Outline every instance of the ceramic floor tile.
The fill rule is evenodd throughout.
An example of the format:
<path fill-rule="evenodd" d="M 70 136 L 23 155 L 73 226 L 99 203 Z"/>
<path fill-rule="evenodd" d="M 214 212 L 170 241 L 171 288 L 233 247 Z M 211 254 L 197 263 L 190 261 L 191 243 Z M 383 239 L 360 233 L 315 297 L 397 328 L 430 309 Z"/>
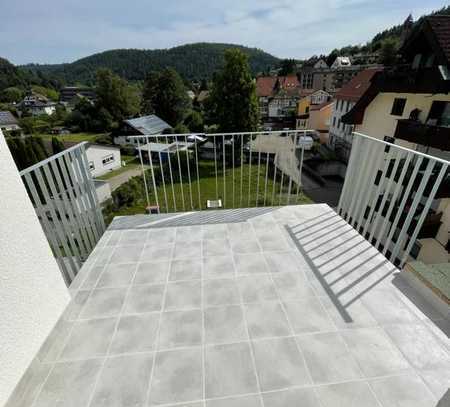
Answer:
<path fill-rule="evenodd" d="M 216 278 L 226 278 L 235 276 L 235 270 L 233 260 L 231 256 L 217 256 L 215 257 L 209 257 L 203 259 L 203 273 L 205 279 Z"/>
<path fill-rule="evenodd" d="M 262 391 L 269 391 L 282 389 L 294 386 L 303 386 L 311 383 L 305 363 L 294 338 L 280 338 L 257 341 L 253 343 L 257 372 L 259 377 L 259 381 Z"/>
<path fill-rule="evenodd" d="M 288 322 L 280 304 L 276 302 L 267 302 L 259 304 L 249 304 L 245 306 L 245 310 L 248 327 L 251 338 L 275 337 L 280 336 L 286 336 L 292 334 L 289 327 Z"/>
<path fill-rule="evenodd" d="M 244 276 L 240 277 L 236 280 L 238 285 L 241 296 L 243 302 L 258 302 L 274 300 L 278 299 L 275 286 L 272 280 L 271 276 L 265 275 L 259 275 L 255 276 Z"/>
<path fill-rule="evenodd" d="M 269 267 L 270 271 L 274 273 L 283 272 L 290 272 L 294 273 L 298 272 L 302 272 L 300 265 L 299 259 L 297 255 L 290 251 L 285 251 L 283 252 L 274 252 L 264 253 L 264 257 L 265 257 Z"/>
<path fill-rule="evenodd" d="M 431 368 L 436 365 L 447 362 L 450 366 L 450 356 L 440 345 L 431 332 L 423 324 L 414 324 L 410 325 L 385 326 L 385 330 L 393 342 L 400 350 L 406 358 L 415 368 L 422 369 Z"/>
<path fill-rule="evenodd" d="M 230 255 L 231 253 L 230 243 L 229 243 L 228 239 L 209 239 L 203 241 L 203 256 L 206 257 L 217 256 Z"/>
<path fill-rule="evenodd" d="M 111 346 L 110 353 L 115 354 L 150 351 L 154 350 L 157 330 L 159 321 L 159 313 L 151 313 L 153 314 L 148 314 L 124 316 L 121 317 Z"/>
<path fill-rule="evenodd" d="M 184 282 L 174 282 L 167 284 L 167 289 L 165 301 L 164 309 L 168 311 L 171 310 L 180 310 L 185 309 L 200 308 L 202 299 L 201 294 L 201 281 L 188 281 Z"/>
<path fill-rule="evenodd" d="M 39 407 L 62 405 L 70 407 L 78 407 L 82 405 L 87 405 L 94 387 L 95 381 L 102 365 L 102 360 L 98 359 L 91 360 L 61 363 L 55 365 L 48 378 L 37 399 L 33 405 Z"/>
<path fill-rule="evenodd" d="M 326 331 L 334 331 L 336 328 L 317 298 L 310 297 L 300 301 L 285 302 L 284 305 L 288 318 L 295 333 L 298 334 Z"/>
<path fill-rule="evenodd" d="M 240 306 L 226 306 L 220 307 L 205 308 L 204 312 L 205 342 L 208 344 L 215 344 L 236 342 L 243 341 L 248 339 L 242 310 Z"/>
<path fill-rule="evenodd" d="M 140 261 L 145 262 L 153 262 L 168 261 L 171 259 L 174 245 L 172 244 L 160 243 L 150 242 L 144 247 Z"/>
<path fill-rule="evenodd" d="M 202 279 L 202 263 L 200 259 L 195 259 L 193 260 L 175 260 L 171 262 L 169 278 L 169 281 L 187 280 L 196 279 Z"/>
<path fill-rule="evenodd" d="M 314 382 L 318 384 L 330 383 L 340 381 L 348 381 L 364 377 L 357 363 L 353 358 L 344 341 L 340 335 L 336 333 L 320 333 L 318 334 L 301 336 L 296 338 L 299 344 Z"/>
<path fill-rule="evenodd" d="M 153 361 L 153 355 L 148 354 L 144 355 L 134 355 L 120 356 L 107 359 L 102 371 L 94 393 L 91 406 L 113 407 L 127 407 L 142 406 L 146 399 Z"/>
<path fill-rule="evenodd" d="M 221 305 L 228 305 L 239 304 L 240 302 L 239 292 L 236 283 L 234 279 L 217 279 L 213 280 L 208 280 L 204 282 L 204 303 L 206 306 Z"/>
<path fill-rule="evenodd" d="M 124 263 L 122 264 L 112 264 L 106 267 L 104 271 L 101 275 L 97 283 L 96 288 L 107 288 L 122 287 L 130 285 L 134 275 L 136 271 L 137 263 Z"/>
<path fill-rule="evenodd" d="M 92 357 L 97 357 L 106 355 L 116 324 L 116 318 L 106 318 L 104 319 L 98 319 L 76 322 L 73 327 L 72 331 L 61 354 L 60 359 L 64 360 L 81 359 Z"/>
<path fill-rule="evenodd" d="M 370 384 L 378 400 L 382 403 L 383 407 L 436 407 L 436 401 L 419 377 L 413 374 L 405 375 L 370 381 Z"/>
<path fill-rule="evenodd" d="M 126 292 L 126 288 L 105 288 L 103 289 L 97 289 L 93 290 L 89 298 L 83 308 L 80 314 L 80 318 L 84 319 L 105 317 L 118 315 L 125 299 Z"/>
<path fill-rule="evenodd" d="M 234 255 L 237 273 L 243 275 L 259 273 L 268 273 L 269 271 L 266 263 L 263 257 L 259 254 L 244 254 L 240 255 Z"/>
<path fill-rule="evenodd" d="M 133 281 L 133 285 L 150 284 L 161 283 L 165 283 L 167 279 L 167 275 L 169 271 L 169 261 L 161 261 L 159 262 L 143 262 L 138 265 L 136 274 Z"/>
<path fill-rule="evenodd" d="M 235 397 L 222 399 L 210 400 L 206 401 L 206 407 L 262 407 L 261 400 L 260 396 L 251 395 L 249 396 Z"/>
<path fill-rule="evenodd" d="M 201 400 L 203 398 L 202 369 L 202 351 L 199 347 L 194 349 L 177 350 L 162 352 L 157 352 L 156 357 L 154 371 L 150 391 L 150 406 L 155 406 L 163 404 L 178 403 Z"/>
<path fill-rule="evenodd" d="M 143 251 L 143 245 L 137 245 L 135 246 L 120 246 L 115 248 L 110 260 L 109 264 L 128 263 L 135 263 L 140 261 L 141 255 Z"/>
<path fill-rule="evenodd" d="M 129 291 L 124 306 L 123 313 L 126 314 L 141 313 L 152 312 L 161 310 L 164 291 L 164 285 L 141 285 L 139 286 L 132 286 Z"/>
<path fill-rule="evenodd" d="M 318 401 L 312 389 L 303 389 L 299 388 L 297 389 L 290 389 L 282 391 L 267 393 L 263 393 L 264 405 L 266 407 L 319 407 Z"/>
<path fill-rule="evenodd" d="M 314 297 L 315 294 L 312 288 L 306 278 L 299 273 L 281 273 L 273 275 L 274 282 L 277 288 L 277 291 L 282 300 L 288 301 L 291 300 L 299 300 L 304 299 L 308 297 Z"/>
<path fill-rule="evenodd" d="M 194 241 L 190 240 L 185 242 L 177 242 L 175 245 L 173 255 L 174 259 L 188 258 L 192 259 L 193 258 L 195 259 L 200 257 L 202 255 L 201 250 L 201 241 Z"/>
<path fill-rule="evenodd" d="M 167 349 L 188 346 L 200 345 L 202 341 L 202 312 L 199 310 L 193 310 L 190 311 L 163 312 L 161 316 L 161 322 L 159 340 L 159 349 Z"/>
<path fill-rule="evenodd" d="M 364 329 L 352 330 L 341 332 L 341 334 L 366 377 L 371 377 L 384 376 L 398 374 L 411 368 L 400 352 L 391 342 L 383 330 L 379 328 L 366 328 Z"/>
<path fill-rule="evenodd" d="M 381 407 L 374 396 L 367 383 L 363 382 L 351 382 L 347 383 L 316 387 L 315 391 L 322 407 Z"/>
<path fill-rule="evenodd" d="M 223 345 L 208 346 L 205 350 L 206 386 L 206 398 L 211 398 L 231 396 L 235 396 L 241 394 L 253 393 L 257 391 L 257 383 L 252 361 L 250 347 L 248 343 L 242 342 L 242 343 Z"/>

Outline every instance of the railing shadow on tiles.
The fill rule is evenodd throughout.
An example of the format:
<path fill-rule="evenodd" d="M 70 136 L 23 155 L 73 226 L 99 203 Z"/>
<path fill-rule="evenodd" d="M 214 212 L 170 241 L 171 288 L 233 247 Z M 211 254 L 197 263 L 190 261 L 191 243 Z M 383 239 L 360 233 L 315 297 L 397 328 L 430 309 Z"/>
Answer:
<path fill-rule="evenodd" d="M 60 268 L 66 284 L 70 284 L 104 232 L 105 226 L 101 210 L 87 161 L 84 142 L 63 151 L 20 172 L 23 181 L 48 241 Z"/>
<path fill-rule="evenodd" d="M 450 197 L 447 193 L 450 179 L 449 162 L 445 160 L 358 133 L 354 133 L 353 145 L 343 188 L 337 210 L 340 215 L 376 248 L 392 262 L 400 268 L 410 259 L 411 252 L 417 239 L 421 237 L 426 220 L 436 216 L 433 209 L 438 198 Z"/>
<path fill-rule="evenodd" d="M 301 168 L 305 150 L 310 149 L 313 144 L 312 136 L 315 132 L 308 130 L 290 130 L 286 131 L 255 132 L 174 134 L 130 136 L 137 149 L 141 163 L 147 204 L 150 212 L 163 213 L 221 208 L 227 209 L 266 206 L 276 206 L 299 203 L 304 199 L 301 185 Z"/>

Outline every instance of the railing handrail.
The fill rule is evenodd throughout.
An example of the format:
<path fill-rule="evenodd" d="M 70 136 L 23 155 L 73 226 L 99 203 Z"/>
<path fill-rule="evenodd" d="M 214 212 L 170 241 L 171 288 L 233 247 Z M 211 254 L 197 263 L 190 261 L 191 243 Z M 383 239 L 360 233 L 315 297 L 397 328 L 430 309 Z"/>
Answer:
<path fill-rule="evenodd" d="M 418 151 L 402 146 L 388 142 L 384 140 L 378 139 L 358 132 L 354 132 L 351 134 L 376 142 L 378 142 L 385 145 L 401 150 L 405 152 L 409 152 L 427 159 L 433 160 L 433 161 L 442 163 L 443 164 L 450 165 L 450 161 Z"/>
<path fill-rule="evenodd" d="M 277 130 L 265 131 L 243 132 L 235 132 L 213 133 L 183 133 L 171 134 L 133 135 L 123 135 L 126 137 L 134 139 L 135 138 L 159 138 L 180 136 L 185 137 L 194 136 L 215 137 L 230 136 L 237 135 L 235 136 L 244 135 L 270 135 L 272 134 L 277 135 L 281 133 L 288 133 L 292 134 L 305 133 L 316 133 L 316 130 L 306 129 L 301 130 Z"/>
<path fill-rule="evenodd" d="M 31 166 L 24 169 L 19 172 L 20 176 L 22 176 L 35 170 L 65 155 L 66 155 L 72 151 L 79 149 L 80 147 L 84 145 L 89 144 L 87 141 L 83 141 L 64 150 L 45 159 Z"/>

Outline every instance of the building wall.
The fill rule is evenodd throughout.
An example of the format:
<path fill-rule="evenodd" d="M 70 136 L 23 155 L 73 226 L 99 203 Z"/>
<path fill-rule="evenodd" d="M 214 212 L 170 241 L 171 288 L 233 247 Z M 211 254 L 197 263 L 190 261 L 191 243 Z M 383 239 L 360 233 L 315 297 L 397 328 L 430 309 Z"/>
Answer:
<path fill-rule="evenodd" d="M 117 169 L 121 167 L 121 157 L 120 150 L 116 148 L 111 148 L 93 145 L 90 145 L 86 150 L 87 158 L 91 169 L 91 173 L 93 177 L 97 177 L 102 175 L 113 170 Z M 112 160 L 108 159 L 112 156 Z M 107 163 L 103 161 L 108 160 Z"/>
<path fill-rule="evenodd" d="M 353 135 L 352 137 L 353 125 L 348 125 L 341 122 L 341 117 L 349 111 L 354 105 L 354 101 L 339 99 L 334 104 L 330 119 L 329 135 L 328 144 L 330 148 L 339 152 L 341 158 L 348 161 L 350 154 Z"/>
<path fill-rule="evenodd" d="M 1 324 L 0 335 L 1 360 L 0 365 L 0 406 L 4 404 L 31 362 L 69 301 L 70 297 L 61 274 L 28 196 L 3 136 L 0 130 L 0 190 L 8 193 L 2 193 L 0 209 L 0 317 Z"/>
<path fill-rule="evenodd" d="M 310 128 L 322 132 L 328 132 L 329 128 L 330 120 L 332 113 L 334 104 L 330 104 L 319 110 L 310 110 L 309 124 Z M 323 138 L 322 142 L 326 140 Z"/>

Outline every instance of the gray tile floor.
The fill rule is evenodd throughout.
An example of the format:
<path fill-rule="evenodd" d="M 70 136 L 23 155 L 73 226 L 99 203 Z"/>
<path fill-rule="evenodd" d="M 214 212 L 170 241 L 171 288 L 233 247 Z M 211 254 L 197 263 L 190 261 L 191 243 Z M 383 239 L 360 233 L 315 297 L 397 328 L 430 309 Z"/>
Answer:
<path fill-rule="evenodd" d="M 450 319 L 415 305 L 422 303 L 403 286 L 393 266 L 325 205 L 306 205 L 273 209 L 210 213 L 203 223 L 200 215 L 184 214 L 176 218 L 164 217 L 152 223 L 149 217 L 117 218 L 103 237 L 71 287 L 73 300 L 40 352 L 29 383 L 23 383 L 14 406 L 87 406 L 292 407 L 435 407 L 450 384 L 450 346 L 448 338 L 438 327 L 449 329 Z M 228 215 L 232 221 L 220 224 Z"/>

